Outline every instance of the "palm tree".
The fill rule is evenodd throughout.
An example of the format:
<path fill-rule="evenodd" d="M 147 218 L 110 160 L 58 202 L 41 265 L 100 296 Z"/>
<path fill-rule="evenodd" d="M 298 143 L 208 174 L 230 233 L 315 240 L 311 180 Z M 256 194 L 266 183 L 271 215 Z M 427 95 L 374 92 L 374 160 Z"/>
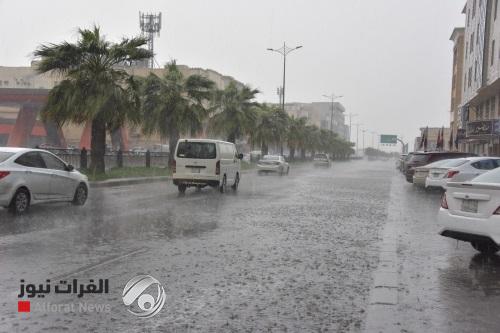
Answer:
<path fill-rule="evenodd" d="M 128 64 L 152 57 L 152 53 L 141 47 L 147 43 L 147 39 L 139 37 L 129 39 L 124 37 L 119 43 L 112 43 L 108 41 L 101 35 L 99 27 L 95 26 L 92 30 L 86 29 L 78 29 L 79 36 L 76 43 L 63 42 L 59 44 L 48 44 L 39 46 L 34 53 L 35 57 L 41 57 L 37 69 L 39 73 L 51 72 L 62 75 L 63 80 L 50 91 L 47 103 L 42 111 L 42 118 L 53 120 L 60 126 L 67 122 L 82 124 L 90 121 L 92 125 L 91 136 L 91 160 L 90 169 L 94 172 L 105 172 L 104 158 L 106 143 L 106 131 L 112 131 L 127 123 L 135 124 L 141 120 L 137 81 L 122 68 Z"/>
<path fill-rule="evenodd" d="M 250 134 L 255 127 L 257 116 L 257 109 L 258 103 L 254 101 L 256 95 L 260 92 L 256 89 L 252 89 L 246 85 L 239 89 L 234 82 L 231 82 L 225 89 L 219 90 L 215 93 L 214 104 L 213 108 L 214 112 L 209 122 L 210 129 L 213 133 L 227 136 L 227 141 L 235 143 L 236 139 L 243 135 Z"/>
<path fill-rule="evenodd" d="M 181 133 L 188 132 L 193 135 L 202 130 L 203 121 L 209 114 L 208 102 L 213 94 L 214 82 L 203 76 L 199 75 L 191 75 L 185 78 L 179 69 L 175 61 L 173 61 L 166 65 L 166 71 L 163 77 L 159 77 L 152 73 L 145 79 L 143 86 L 144 101 L 143 102 L 143 110 L 144 118 L 143 129 L 144 133 L 149 135 L 155 133 L 159 134 L 163 138 L 169 137 L 169 163 L 173 162 L 173 156 L 176 145 Z"/>
<path fill-rule="evenodd" d="M 295 160 L 295 152 L 296 150 L 304 139 L 305 132 L 305 128 L 307 123 L 307 118 L 304 117 L 296 118 L 292 116 L 289 120 L 289 127 L 287 133 L 287 144 L 290 152 L 289 155 L 291 160 Z"/>

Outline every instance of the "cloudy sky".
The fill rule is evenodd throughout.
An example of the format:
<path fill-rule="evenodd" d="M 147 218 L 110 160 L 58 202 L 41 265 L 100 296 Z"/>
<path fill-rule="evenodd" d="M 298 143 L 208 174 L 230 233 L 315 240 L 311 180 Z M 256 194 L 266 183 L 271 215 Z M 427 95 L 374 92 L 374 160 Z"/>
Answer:
<path fill-rule="evenodd" d="M 449 40 L 453 27 L 463 25 L 464 18 L 460 11 L 466 1 L 452 0 L 259 0 L 250 1 L 228 0 L 164 0 L 122 1 L 100 0 L 73 1 L 49 0 L 42 1 L 0 0 L 0 66 L 27 66 L 32 58 L 31 53 L 40 43 L 75 40 L 77 27 L 87 27 L 98 24 L 110 40 L 139 34 L 138 11 L 163 12 L 163 25 L 160 37 L 156 39 L 156 59 L 161 64 L 173 59 L 182 64 L 196 67 L 211 68 L 261 90 L 260 101 L 277 102 L 276 88 L 282 83 L 282 57 L 265 49 L 278 48 L 286 41 L 289 46 L 303 45 L 302 49 L 296 51 L 287 57 L 287 101 L 306 102 L 325 100 L 321 95 L 333 93 L 344 95 L 341 101 L 349 112 L 359 114 L 352 121 L 361 123 L 366 130 L 389 134 L 399 134 L 412 141 L 419 132 L 418 127 L 449 125 L 449 109 L 451 78 L 452 44 Z"/>

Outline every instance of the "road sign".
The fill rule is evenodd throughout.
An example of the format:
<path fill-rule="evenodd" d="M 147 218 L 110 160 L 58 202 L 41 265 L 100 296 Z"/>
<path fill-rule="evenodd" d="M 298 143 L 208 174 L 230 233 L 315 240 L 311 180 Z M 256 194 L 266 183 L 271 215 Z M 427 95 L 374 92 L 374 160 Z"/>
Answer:
<path fill-rule="evenodd" d="M 381 135 L 380 136 L 380 143 L 383 144 L 397 144 L 397 135 L 387 135 L 383 134 Z"/>

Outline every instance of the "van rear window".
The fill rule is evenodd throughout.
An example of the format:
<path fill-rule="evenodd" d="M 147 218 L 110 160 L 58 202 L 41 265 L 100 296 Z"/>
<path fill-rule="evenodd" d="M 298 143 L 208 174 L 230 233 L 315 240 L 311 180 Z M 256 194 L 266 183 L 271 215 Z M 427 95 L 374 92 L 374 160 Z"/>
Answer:
<path fill-rule="evenodd" d="M 216 147 L 215 143 L 203 142 L 179 142 L 177 150 L 177 157 L 183 158 L 200 159 L 216 159 Z"/>

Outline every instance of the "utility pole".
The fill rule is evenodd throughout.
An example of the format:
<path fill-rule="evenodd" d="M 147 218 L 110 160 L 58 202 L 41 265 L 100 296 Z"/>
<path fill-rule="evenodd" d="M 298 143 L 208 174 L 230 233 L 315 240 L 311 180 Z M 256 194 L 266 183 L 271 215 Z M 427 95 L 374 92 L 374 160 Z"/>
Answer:
<path fill-rule="evenodd" d="M 358 116 L 358 114 L 349 113 L 348 116 L 349 114 L 349 140 L 351 143 L 352 129 L 352 118 L 356 116 Z"/>
<path fill-rule="evenodd" d="M 365 147 L 365 132 L 368 130 L 362 130 L 363 146 L 363 153 L 364 155 Z"/>
<path fill-rule="evenodd" d="M 343 97 L 342 95 L 336 96 L 336 95 L 332 93 L 331 95 L 323 95 L 323 97 L 325 97 L 331 100 L 331 108 L 330 125 L 330 131 L 333 132 L 333 125 L 334 107 L 334 103 L 336 99 Z"/>
<path fill-rule="evenodd" d="M 298 46 L 293 48 L 287 47 L 285 41 L 282 47 L 278 49 L 269 48 L 266 50 L 276 52 L 282 55 L 283 57 L 283 75 L 282 92 L 281 97 L 282 95 L 282 106 L 283 112 L 285 109 L 285 91 L 286 71 L 286 56 L 293 51 L 303 47 L 302 46 Z"/>
<path fill-rule="evenodd" d="M 353 124 L 355 125 L 357 130 L 356 131 L 356 155 L 359 151 L 359 126 L 364 125 L 361 123 L 355 123 L 357 124 Z"/>

